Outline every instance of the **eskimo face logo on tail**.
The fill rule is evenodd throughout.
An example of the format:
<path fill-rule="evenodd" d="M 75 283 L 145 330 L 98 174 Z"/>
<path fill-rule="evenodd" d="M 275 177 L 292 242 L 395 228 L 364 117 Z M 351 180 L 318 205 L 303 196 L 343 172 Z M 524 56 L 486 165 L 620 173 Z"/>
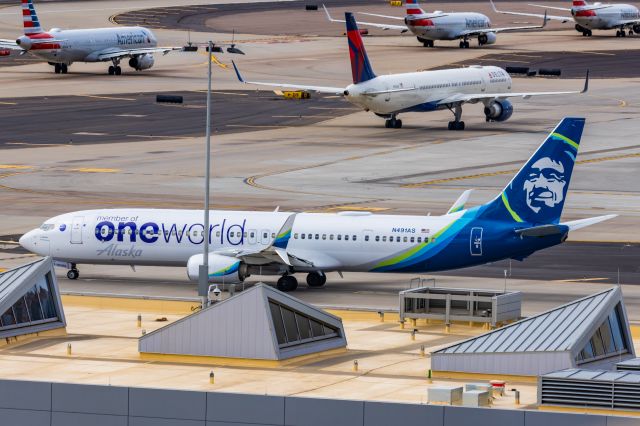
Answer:
<path fill-rule="evenodd" d="M 524 182 L 523 189 L 527 206 L 536 214 L 544 209 L 553 208 L 562 203 L 564 196 L 567 183 L 565 177 L 565 168 L 562 162 L 553 160 L 549 157 L 543 157 L 531 165 L 528 177 Z"/>

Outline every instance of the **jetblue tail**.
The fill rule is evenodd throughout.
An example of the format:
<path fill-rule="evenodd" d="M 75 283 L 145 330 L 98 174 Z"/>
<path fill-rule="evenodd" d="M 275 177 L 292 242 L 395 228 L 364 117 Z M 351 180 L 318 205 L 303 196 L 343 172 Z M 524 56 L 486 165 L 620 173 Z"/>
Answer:
<path fill-rule="evenodd" d="M 409 15 L 421 15 L 426 13 L 420 6 L 418 2 L 418 0 L 406 0 L 406 14 Z"/>
<path fill-rule="evenodd" d="M 346 11 L 345 18 L 350 55 L 353 83 L 356 84 L 370 80 L 376 77 L 370 64 L 363 42 L 361 35 L 359 31 L 354 17 L 352 13 Z"/>
<path fill-rule="evenodd" d="M 29 35 L 38 34 L 43 32 L 37 15 L 32 0 L 21 0 L 24 31 L 24 35 Z"/>
<path fill-rule="evenodd" d="M 564 118 L 552 132 L 519 172 L 515 176 L 498 197 L 486 205 L 482 217 L 487 219 L 510 220 L 520 223 L 535 224 L 555 224 L 559 223 L 577 154 L 585 122 L 585 118 Z"/>

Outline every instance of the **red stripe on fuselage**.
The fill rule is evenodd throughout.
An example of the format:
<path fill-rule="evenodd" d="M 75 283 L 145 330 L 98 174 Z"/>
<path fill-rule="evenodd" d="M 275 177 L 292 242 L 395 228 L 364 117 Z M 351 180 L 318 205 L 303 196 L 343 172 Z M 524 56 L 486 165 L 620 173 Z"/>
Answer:
<path fill-rule="evenodd" d="M 51 39 L 55 38 L 51 35 L 47 33 L 37 33 L 35 34 L 29 34 L 28 37 L 33 40 L 41 40 Z"/>
<path fill-rule="evenodd" d="M 57 50 L 61 48 L 60 44 L 56 43 L 39 43 L 34 45 L 33 45 L 30 50 Z"/>

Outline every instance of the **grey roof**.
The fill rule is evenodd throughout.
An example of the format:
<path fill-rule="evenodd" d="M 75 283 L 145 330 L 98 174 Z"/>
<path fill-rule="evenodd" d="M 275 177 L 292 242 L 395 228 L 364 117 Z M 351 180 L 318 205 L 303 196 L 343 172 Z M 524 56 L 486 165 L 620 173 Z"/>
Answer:
<path fill-rule="evenodd" d="M 560 379 L 583 380 L 612 383 L 612 382 L 640 384 L 640 372 L 618 372 L 603 370 L 566 369 L 564 370 L 558 371 L 546 374 L 542 376 L 545 379 Z"/>
<path fill-rule="evenodd" d="M 590 333 L 587 340 L 600 323 L 596 324 L 613 306 L 611 302 L 617 302 L 621 300 L 621 290 L 615 287 L 575 301 L 532 317 L 517 322 L 487 333 L 433 352 L 439 354 L 499 353 L 538 352 L 559 352 L 571 350 L 578 343 L 584 340 L 586 333 Z"/>
<path fill-rule="evenodd" d="M 252 359 L 280 360 L 347 346 L 341 319 L 337 317 L 263 284 L 257 284 L 251 288 L 241 292 L 232 297 L 143 336 L 139 340 L 139 351 L 143 353 L 170 354 Z M 292 315 L 310 319 L 309 326 L 313 321 L 320 325 L 322 332 L 310 338 L 300 338 L 295 342 L 281 343 L 278 338 L 279 325 L 284 325 L 282 317 L 276 325 L 271 308 L 272 302 L 290 311 Z M 336 332 L 323 335 L 325 326 Z M 300 327 L 295 318 L 293 328 Z"/>
<path fill-rule="evenodd" d="M 14 297 L 15 289 L 21 285 L 25 280 L 29 280 L 46 261 L 51 262 L 51 260 L 47 258 L 42 258 L 28 264 L 0 273 L 0 314 L 15 302 Z M 3 309 L 2 308 L 5 304 L 9 305 Z"/>

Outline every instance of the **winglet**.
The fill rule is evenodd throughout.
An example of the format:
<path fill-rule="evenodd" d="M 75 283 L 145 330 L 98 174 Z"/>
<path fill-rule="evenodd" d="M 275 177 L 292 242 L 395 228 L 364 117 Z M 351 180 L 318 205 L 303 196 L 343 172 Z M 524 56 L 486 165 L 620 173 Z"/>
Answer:
<path fill-rule="evenodd" d="M 451 207 L 446 214 L 450 214 L 455 213 L 464 209 L 465 205 L 474 189 L 470 189 L 463 192 Z"/>
<path fill-rule="evenodd" d="M 232 59 L 232 63 L 236 74 L 239 81 L 243 83 L 247 83 L 246 82 L 240 73 L 240 72 L 234 61 Z"/>
<path fill-rule="evenodd" d="M 582 94 L 587 92 L 589 87 L 589 69 L 587 69 L 586 74 L 584 86 L 583 90 L 580 93 Z"/>
<path fill-rule="evenodd" d="M 324 4 L 322 6 L 324 10 L 328 20 L 331 22 L 340 22 L 332 18 L 328 10 Z"/>
<path fill-rule="evenodd" d="M 496 7 L 493 1 L 494 0 L 489 0 L 490 3 L 494 12 L 499 13 L 501 13 Z"/>

